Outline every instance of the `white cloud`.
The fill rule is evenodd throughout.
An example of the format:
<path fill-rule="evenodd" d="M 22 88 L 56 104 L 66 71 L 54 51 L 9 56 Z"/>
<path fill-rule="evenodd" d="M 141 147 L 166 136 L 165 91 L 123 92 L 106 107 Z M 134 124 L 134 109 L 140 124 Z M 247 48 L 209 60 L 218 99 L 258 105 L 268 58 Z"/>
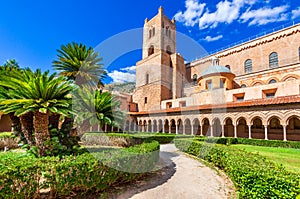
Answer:
<path fill-rule="evenodd" d="M 216 28 L 220 24 L 230 24 L 234 22 L 244 23 L 248 23 L 248 25 L 263 25 L 268 23 L 288 20 L 290 17 L 295 18 L 300 16 L 300 7 L 292 11 L 292 13 L 288 13 L 289 5 L 284 5 L 276 7 L 269 7 L 270 0 L 263 1 L 261 0 L 220 0 L 216 5 L 214 11 L 209 10 L 206 3 L 202 3 L 198 0 L 185 0 L 185 11 L 180 11 L 174 16 L 176 20 L 183 23 L 187 26 L 194 26 L 197 24 L 199 25 L 199 29 Z M 261 8 L 255 10 L 251 10 L 254 4 L 260 6 Z"/>
<path fill-rule="evenodd" d="M 175 20 L 179 21 L 180 22 L 185 22 L 183 23 L 187 26 L 194 26 L 197 22 L 197 20 L 202 14 L 206 5 L 205 3 L 198 3 L 198 1 L 196 0 L 186 0 L 185 5 L 186 9 L 185 13 L 181 11 L 174 15 Z"/>
<path fill-rule="evenodd" d="M 275 8 L 264 7 L 257 10 L 248 10 L 244 13 L 242 15 L 240 18 L 241 19 L 243 23 L 250 21 L 249 26 L 252 25 L 263 25 L 274 22 L 284 21 L 288 19 L 288 14 L 287 16 L 286 12 L 289 7 L 286 5 L 282 5 L 284 6 L 273 7 Z"/>
<path fill-rule="evenodd" d="M 113 79 L 113 82 L 123 83 L 126 82 L 135 82 L 136 77 L 135 72 L 136 66 L 129 66 L 131 67 L 120 68 L 121 71 L 116 70 L 112 70 L 114 71 L 108 73 L 108 76 Z"/>
<path fill-rule="evenodd" d="M 292 19 L 295 19 L 300 16 L 300 7 L 296 8 L 298 9 L 292 10 Z"/>
<path fill-rule="evenodd" d="M 223 37 L 223 35 L 219 35 L 214 37 L 208 36 L 207 36 L 203 39 L 201 40 L 204 40 L 208 42 L 216 41 L 222 39 Z"/>

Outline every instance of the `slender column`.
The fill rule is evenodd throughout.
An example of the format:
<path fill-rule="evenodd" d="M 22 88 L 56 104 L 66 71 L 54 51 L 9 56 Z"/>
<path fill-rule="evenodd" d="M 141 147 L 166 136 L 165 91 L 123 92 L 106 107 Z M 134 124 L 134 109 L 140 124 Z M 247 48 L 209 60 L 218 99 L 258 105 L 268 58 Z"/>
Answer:
<path fill-rule="evenodd" d="M 234 125 L 234 137 L 237 138 L 237 127 L 238 126 Z"/>
<path fill-rule="evenodd" d="M 100 132 L 100 124 L 98 124 L 97 127 L 97 131 Z"/>
<path fill-rule="evenodd" d="M 210 136 L 213 137 L 213 125 L 210 125 Z"/>
<path fill-rule="evenodd" d="M 283 141 L 287 141 L 287 136 L 286 129 L 286 125 L 282 125 L 283 127 L 283 139 L 284 137 Z"/>
<path fill-rule="evenodd" d="M 248 126 L 249 139 L 251 139 L 252 138 L 251 133 L 251 125 L 248 125 Z"/>
<path fill-rule="evenodd" d="M 265 140 L 268 140 L 268 126 L 266 125 L 264 126 L 265 130 Z"/>
<path fill-rule="evenodd" d="M 203 136 L 202 126 L 199 125 L 200 129 L 200 136 Z"/>
<path fill-rule="evenodd" d="M 194 135 L 194 124 L 192 124 L 191 127 L 191 134 Z"/>
<path fill-rule="evenodd" d="M 149 132 L 150 126 L 148 123 L 147 128 L 147 132 Z"/>
<path fill-rule="evenodd" d="M 165 123 L 163 123 L 162 126 L 162 132 L 165 133 Z"/>
<path fill-rule="evenodd" d="M 152 134 L 154 131 L 154 124 L 152 124 L 151 129 Z"/>
<path fill-rule="evenodd" d="M 185 129 L 185 125 L 183 123 L 183 134 L 185 135 L 186 134 Z"/>
<path fill-rule="evenodd" d="M 179 125 L 175 124 L 176 128 L 176 134 L 178 134 L 178 126 Z"/>
<path fill-rule="evenodd" d="M 92 132 L 93 128 L 92 130 L 92 126 L 90 126 L 90 132 Z"/>
<path fill-rule="evenodd" d="M 118 125 L 117 131 L 119 132 L 120 131 L 120 127 Z"/>
<path fill-rule="evenodd" d="M 222 137 L 224 138 L 225 137 L 224 128 L 224 124 L 222 124 Z"/>
<path fill-rule="evenodd" d="M 173 133 L 171 131 L 171 125 L 169 125 L 169 133 Z"/>
<path fill-rule="evenodd" d="M 111 129 L 112 133 L 114 130 L 114 126 L 112 124 Z"/>

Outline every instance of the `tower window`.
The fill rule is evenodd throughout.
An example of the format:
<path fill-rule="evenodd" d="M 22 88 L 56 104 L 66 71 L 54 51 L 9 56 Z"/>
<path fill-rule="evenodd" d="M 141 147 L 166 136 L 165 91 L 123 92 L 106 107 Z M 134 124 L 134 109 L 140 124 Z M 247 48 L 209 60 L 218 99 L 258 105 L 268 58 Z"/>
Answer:
<path fill-rule="evenodd" d="M 148 50 L 148 56 L 152 55 L 153 53 L 154 55 L 154 47 L 155 46 L 151 45 Z"/>
<path fill-rule="evenodd" d="M 147 97 L 144 98 L 144 103 L 147 104 Z"/>
<path fill-rule="evenodd" d="M 276 52 L 272 52 L 269 56 L 269 66 L 270 68 L 274 68 L 278 67 L 278 53 Z"/>
<path fill-rule="evenodd" d="M 149 30 L 149 38 L 153 37 L 152 36 L 152 30 Z"/>
<path fill-rule="evenodd" d="M 245 61 L 245 73 L 251 73 L 252 71 L 252 61 L 253 60 L 249 59 Z"/>
<path fill-rule="evenodd" d="M 146 84 L 149 84 L 149 74 L 146 74 Z"/>
<path fill-rule="evenodd" d="M 168 45 L 166 49 L 166 51 L 168 54 L 172 54 L 171 47 Z"/>
<path fill-rule="evenodd" d="M 194 74 L 193 77 L 193 85 L 197 85 L 197 74 Z"/>
<path fill-rule="evenodd" d="M 220 81 L 220 88 L 224 88 L 224 85 L 226 80 L 223 78 L 221 78 Z"/>
<path fill-rule="evenodd" d="M 155 36 L 155 26 L 152 31 L 153 36 Z"/>

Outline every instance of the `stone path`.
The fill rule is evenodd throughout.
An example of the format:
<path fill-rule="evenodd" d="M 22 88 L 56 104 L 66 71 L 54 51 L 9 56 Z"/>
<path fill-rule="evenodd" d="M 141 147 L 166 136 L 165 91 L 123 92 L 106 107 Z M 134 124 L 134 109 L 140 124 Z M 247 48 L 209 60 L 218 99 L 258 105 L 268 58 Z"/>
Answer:
<path fill-rule="evenodd" d="M 159 170 L 145 178 L 134 183 L 126 187 L 115 187 L 105 198 L 123 199 L 127 198 L 136 199 L 211 199 L 216 199 L 235 198 L 234 190 L 232 182 L 223 174 L 212 169 L 199 162 L 199 161 L 179 152 L 172 143 L 167 145 L 161 145 L 160 160 L 158 165 Z"/>

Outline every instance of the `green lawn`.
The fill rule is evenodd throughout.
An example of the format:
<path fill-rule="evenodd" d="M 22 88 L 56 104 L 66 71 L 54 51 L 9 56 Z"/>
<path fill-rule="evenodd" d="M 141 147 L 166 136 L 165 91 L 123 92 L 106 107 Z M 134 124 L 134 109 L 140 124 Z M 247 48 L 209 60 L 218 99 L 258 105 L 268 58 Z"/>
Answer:
<path fill-rule="evenodd" d="M 245 151 L 252 152 L 257 153 L 257 152 L 261 155 L 279 164 L 282 164 L 289 171 L 300 173 L 300 149 L 285 148 L 267 147 L 255 146 L 247 145 L 243 145 L 237 144 L 239 145 L 231 145 L 232 147 L 247 150 Z"/>

